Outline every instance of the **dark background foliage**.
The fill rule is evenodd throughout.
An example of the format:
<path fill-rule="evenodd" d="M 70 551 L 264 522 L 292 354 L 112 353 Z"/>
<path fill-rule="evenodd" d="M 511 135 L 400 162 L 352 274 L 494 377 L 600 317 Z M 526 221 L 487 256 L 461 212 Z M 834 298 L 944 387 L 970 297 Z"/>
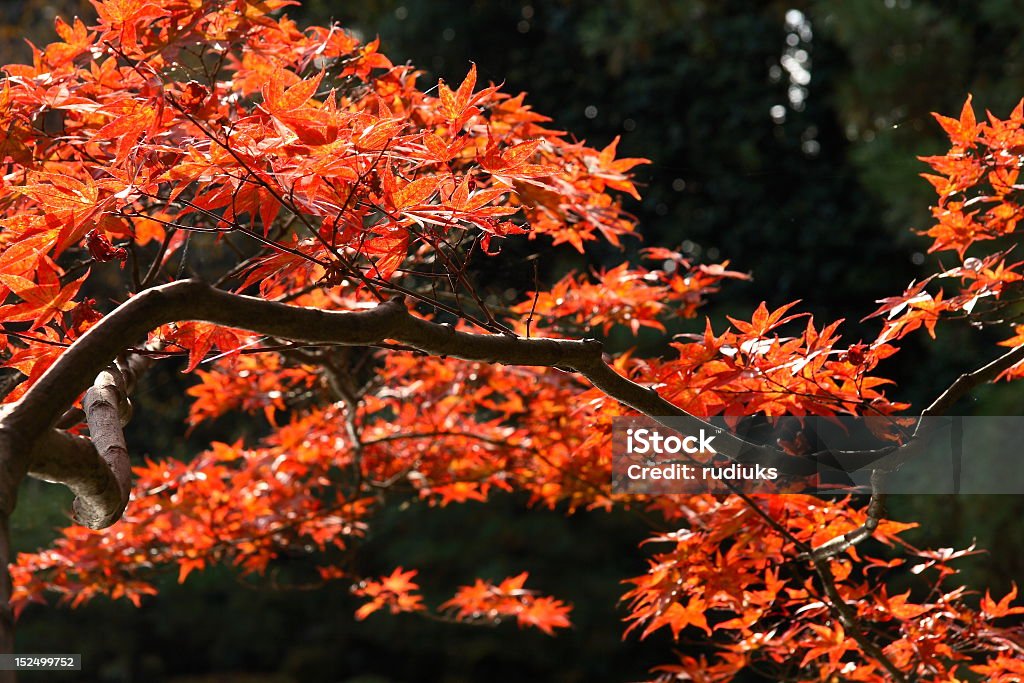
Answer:
<path fill-rule="evenodd" d="M 742 318 L 762 299 L 774 306 L 798 299 L 822 321 L 845 316 L 850 343 L 876 334 L 872 321 L 860 322 L 880 297 L 896 294 L 936 263 L 910 229 L 927 228 L 932 189 L 916 175 L 925 168 L 915 156 L 945 151 L 941 131 L 928 112 L 957 113 L 969 91 L 977 107 L 1005 116 L 1024 92 L 1024 17 L 1014 0 L 921 0 L 746 2 L 739 0 L 363 0 L 312 0 L 288 12 L 301 23 L 338 21 L 369 38 L 380 35 L 384 53 L 422 68 L 424 81 L 460 82 L 473 60 L 483 80 L 502 82 L 554 119 L 554 126 L 600 147 L 621 134 L 620 154 L 652 159 L 641 171 L 643 201 L 626 204 L 640 219 L 642 239 L 626 244 L 630 256 L 645 244 L 680 248 L 702 262 L 730 259 L 733 268 L 754 273 L 753 282 L 728 285 L 707 312 L 720 331 L 725 311 Z M 340 584 L 314 593 L 284 589 L 309 569 L 310 558 L 285 558 L 267 578 L 240 580 L 226 567 L 193 576 L 181 587 L 168 575 L 164 591 L 141 609 L 101 600 L 80 609 L 30 608 L 19 626 L 20 652 L 82 651 L 87 671 L 59 680 L 237 682 L 559 681 L 632 680 L 668 656 L 667 638 L 621 641 L 620 580 L 646 569 L 636 546 L 648 529 L 634 517 L 594 513 L 565 517 L 558 511 L 525 510 L 521 500 L 505 497 L 491 503 L 438 510 L 416 505 L 389 512 L 377 525 L 358 559 L 364 572 L 388 571 L 397 564 L 416 567 L 434 605 L 447 596 L 432 591 L 483 576 L 498 578 L 530 569 L 532 585 L 575 604 L 573 630 L 554 639 L 506 625 L 486 630 L 378 615 L 359 625 L 351 617 L 356 604 Z M 897 498 L 891 515 L 923 522 L 915 541 L 962 548 L 975 538 L 992 553 L 965 566 L 967 581 L 997 589 L 1024 575 L 1024 502 L 1015 497 Z M 189 456 L 210 439 L 256 438 L 244 421 L 230 421 L 186 437 L 180 432 L 186 376 L 168 362 L 146 377 L 129 440 L 138 454 Z M 940 329 L 938 342 L 915 338 L 885 372 L 899 382 L 896 395 L 919 406 L 959 373 L 992 356 L 991 337 L 952 325 Z M 0 54 L 5 62 L 29 58 L 21 38 L 49 42 L 55 13 L 89 15 L 87 4 L 38 1 L 0 5 Z M 20 500 L 14 537 L 24 549 L 43 545 L 65 521 L 69 500 L 58 490 L 32 481 Z M 549 280 L 570 267 L 601 267 L 623 258 L 608 248 L 582 258 L 570 249 L 544 250 L 540 267 Z M 1020 414 L 1021 389 L 1008 386 L 981 390 L 963 414 Z M 539 245 L 514 246 L 490 267 L 488 286 L 525 290 L 532 286 L 514 257 Z M 657 354 L 665 339 L 652 334 L 611 342 Z M 682 320 L 672 332 L 693 331 L 704 323 Z"/>

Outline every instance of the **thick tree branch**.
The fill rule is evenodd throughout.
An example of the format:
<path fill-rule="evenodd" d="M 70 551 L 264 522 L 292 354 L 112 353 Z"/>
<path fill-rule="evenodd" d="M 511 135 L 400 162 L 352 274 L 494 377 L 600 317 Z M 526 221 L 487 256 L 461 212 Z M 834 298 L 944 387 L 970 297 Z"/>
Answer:
<path fill-rule="evenodd" d="M 411 315 L 402 299 L 394 299 L 367 311 L 341 312 L 297 307 L 218 290 L 201 281 L 185 280 L 150 289 L 122 304 L 73 344 L 8 413 L 3 422 L 36 454 L 36 445 L 73 402 L 127 346 L 162 324 L 190 320 L 199 320 L 297 341 L 351 345 L 367 345 L 392 340 L 427 353 L 489 363 L 567 368 L 578 372 L 608 395 L 648 416 L 674 418 L 671 426 L 705 430 L 716 435 L 716 449 L 724 456 L 742 462 L 757 462 L 778 468 L 781 473 L 795 477 L 813 474 L 830 462 L 820 454 L 804 457 L 790 455 L 772 447 L 753 444 L 681 410 L 652 391 L 618 374 L 602 360 L 602 345 L 595 340 L 531 339 L 502 335 L 469 333 Z M 951 403 L 973 386 L 992 377 L 1024 357 L 1024 348 L 1020 348 L 959 380 L 929 409 L 933 412 L 945 402 Z M 122 451 L 124 441 L 97 443 L 97 452 L 110 464 L 115 481 L 121 482 L 119 459 L 113 455 Z M 102 518 L 119 513 L 110 493 L 110 498 L 102 507 Z M 878 452 L 865 453 L 868 462 L 879 459 Z M 102 408 L 106 425 L 111 425 L 108 408 Z"/>
<path fill-rule="evenodd" d="M 119 519 L 127 503 L 130 490 L 130 471 L 126 452 L 115 452 L 104 459 L 91 439 L 54 429 L 47 432 L 38 440 L 30 455 L 31 463 L 28 474 L 35 478 L 67 486 L 77 496 L 72 506 L 76 521 L 93 529 L 105 528 Z M 119 438 L 115 437 L 111 441 L 115 443 Z M 123 443 L 123 435 L 119 440 Z"/>
<path fill-rule="evenodd" d="M 46 481 L 63 484 L 77 494 L 72 507 L 76 522 L 93 529 L 106 528 L 120 518 L 130 498 L 131 486 L 130 464 L 123 428 L 130 418 L 131 410 L 127 395 L 134 387 L 137 378 L 153 361 L 147 357 L 133 353 L 127 359 L 122 358 L 99 373 L 83 399 L 83 408 L 66 411 L 58 421 L 58 427 L 70 426 L 84 419 L 89 425 L 90 438 L 75 436 L 53 428 L 37 440 L 31 452 L 28 475 Z"/>
<path fill-rule="evenodd" d="M 110 474 L 101 493 L 102 499 L 99 505 L 81 497 L 75 501 L 74 512 L 77 521 L 92 528 L 102 528 L 111 524 L 119 518 L 127 504 L 131 490 L 131 471 L 127 447 L 122 429 L 130 417 L 130 410 L 123 376 L 119 370 L 113 368 L 100 373 L 85 395 L 83 405 L 89 427 L 90 438 L 106 471 Z M 108 503 L 116 500 L 116 506 Z"/>
<path fill-rule="evenodd" d="M 503 335 L 469 333 L 411 315 L 402 300 L 392 300 L 365 312 L 339 312 L 297 307 L 217 290 L 202 282 L 187 280 L 151 289 L 122 304 L 74 343 L 48 370 L 15 406 L 6 421 L 28 442 L 34 442 L 59 419 L 66 409 L 118 353 L 156 327 L 172 322 L 199 320 L 303 342 L 366 345 L 393 340 L 427 353 L 490 363 L 568 368 L 579 372 L 610 396 L 648 415 L 681 419 L 717 435 L 716 448 L 726 457 L 778 467 L 782 473 L 799 476 L 815 473 L 820 465 L 812 458 L 795 457 L 772 448 L 752 444 L 681 410 L 650 390 L 616 373 L 601 358 L 602 345 L 595 340 L 529 339 Z"/>

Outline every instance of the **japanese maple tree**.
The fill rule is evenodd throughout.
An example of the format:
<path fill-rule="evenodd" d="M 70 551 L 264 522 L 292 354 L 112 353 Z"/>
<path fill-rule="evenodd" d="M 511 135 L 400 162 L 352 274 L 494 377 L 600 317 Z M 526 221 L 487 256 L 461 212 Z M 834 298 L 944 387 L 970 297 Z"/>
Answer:
<path fill-rule="evenodd" d="M 649 540 L 649 572 L 625 580 L 626 634 L 642 638 L 663 628 L 679 639 L 701 637 L 714 654 L 668 653 L 651 680 L 727 681 L 749 668 L 786 681 L 951 681 L 975 674 L 1006 682 L 1024 677 L 1024 646 L 1017 595 L 981 595 L 957 583 L 955 561 L 969 551 L 917 549 L 901 537 L 913 524 L 883 518 L 881 485 L 868 500 L 792 495 L 625 496 L 611 489 L 611 424 L 616 416 L 672 416 L 702 427 L 709 416 L 909 415 L 877 368 L 919 327 L 933 335 L 945 317 L 1004 326 L 1024 274 L 1007 247 L 1024 209 L 1018 174 L 1024 162 L 1024 109 L 979 122 L 968 99 L 960 118 L 937 117 L 953 144 L 948 154 L 927 159 L 938 196 L 928 236 L 955 264 L 882 302 L 875 340 L 842 341 L 839 321 L 817 322 L 793 305 L 743 312 L 667 344 L 658 357 L 610 356 L 600 338 L 616 329 L 665 331 L 671 317 L 693 318 L 724 281 L 749 277 L 722 264 L 696 263 L 670 249 L 649 245 L 636 259 L 543 285 L 525 263 L 520 287 L 498 295 L 480 285 L 479 273 L 506 259 L 510 241 L 539 250 L 562 244 L 578 251 L 635 238 L 637 226 L 623 203 L 639 196 L 630 172 L 644 160 L 618 157 L 615 141 L 597 150 L 552 127 L 523 97 L 480 82 L 472 65 L 460 84 L 429 83 L 338 26 L 301 28 L 281 12 L 287 0 L 95 0 L 98 24 L 56 20 L 57 41 L 33 51 L 32 64 L 7 64 L 0 92 L 0 361 L 18 375 L 0 411 L 0 562 L 9 569 L 2 582 L 2 648 L 12 652 L 14 614 L 53 595 L 76 606 L 100 594 L 139 603 L 155 591 L 152 569 L 174 565 L 180 580 L 217 562 L 260 574 L 289 551 L 317 555 L 321 582 L 344 582 L 363 602 L 354 616 L 421 611 L 468 624 L 508 619 L 551 635 L 570 625 L 571 607 L 524 574 L 454 587 L 444 604 L 426 605 L 413 566 L 370 577 L 347 560 L 382 507 L 411 497 L 442 506 L 487 499 L 495 491 L 523 492 L 534 505 L 567 510 L 639 508 L 664 529 Z M 214 444 L 186 462 L 158 456 L 130 459 L 122 428 L 132 418 L 129 395 L 155 361 L 182 355 L 195 379 L 187 428 L 239 411 L 266 425 L 267 438 Z M 11 558 L 8 521 L 26 475 L 62 484 L 75 492 L 74 520 L 51 547 Z M 971 369 L 915 416 L 941 415 L 978 384 L 1024 374 L 1024 326 L 1016 325 L 990 361 Z M 726 431 L 719 452 L 737 459 L 756 457 L 794 475 L 817 471 L 821 456 L 796 443 L 756 447 Z M 888 579 L 917 573 L 927 589 L 898 593 Z M 880 482 L 892 461 L 874 464 Z M 913 437 L 892 452 L 911 454 Z"/>

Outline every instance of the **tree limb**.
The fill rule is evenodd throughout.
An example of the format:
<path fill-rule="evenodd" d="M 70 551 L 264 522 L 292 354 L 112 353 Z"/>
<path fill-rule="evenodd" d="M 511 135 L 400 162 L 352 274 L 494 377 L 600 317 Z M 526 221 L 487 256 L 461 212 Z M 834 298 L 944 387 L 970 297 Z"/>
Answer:
<path fill-rule="evenodd" d="M 28 444 L 40 438 L 122 349 L 164 323 L 198 320 L 303 342 L 354 345 L 376 344 L 390 339 L 430 354 L 488 363 L 567 368 L 578 372 L 611 397 L 649 416 L 681 419 L 694 429 L 704 429 L 718 437 L 716 448 L 722 455 L 742 461 L 755 461 L 778 468 L 782 473 L 800 477 L 817 472 L 820 464 L 816 459 L 790 455 L 773 448 L 754 444 L 679 409 L 650 390 L 618 374 L 602 360 L 602 344 L 595 340 L 546 339 L 470 333 L 411 315 L 402 299 L 393 299 L 367 311 L 341 312 L 297 307 L 218 290 L 201 281 L 185 280 L 147 290 L 125 302 L 75 341 L 14 406 L 5 420 Z"/>
<path fill-rule="evenodd" d="M 922 418 L 932 416 L 946 414 L 955 404 L 961 398 L 974 388 L 982 384 L 993 380 L 1005 371 L 1024 360 L 1024 345 L 1019 345 L 978 369 L 961 375 L 921 413 Z"/>
<path fill-rule="evenodd" d="M 872 492 L 867 511 L 867 518 L 863 525 L 848 533 L 830 540 L 813 550 L 805 559 L 823 560 L 840 554 L 871 536 L 880 522 L 884 509 L 884 482 L 888 473 L 894 471 L 917 454 L 937 427 L 933 422 L 924 418 L 945 415 L 960 399 L 977 386 L 993 380 L 1005 371 L 1024 360 L 1024 345 L 1019 345 L 978 369 L 961 375 L 923 410 L 912 437 L 908 443 L 877 460 L 871 474 L 871 484 Z M 954 449 L 959 446 L 954 439 Z"/>
<path fill-rule="evenodd" d="M 542 339 L 466 332 L 412 315 L 402 299 L 393 299 L 367 311 L 341 312 L 298 307 L 218 290 L 201 281 L 185 280 L 147 290 L 124 303 L 79 338 L 5 415 L 3 422 L 35 453 L 35 444 L 56 424 L 64 412 L 122 350 L 162 324 L 193 319 L 302 342 L 365 345 L 393 340 L 426 353 L 488 363 L 566 368 L 580 373 L 605 394 L 650 417 L 672 417 L 677 429 L 681 419 L 687 429 L 703 429 L 715 435 L 717 452 L 739 462 L 758 462 L 792 476 L 813 475 L 830 460 L 814 453 L 811 457 L 794 456 L 772 447 L 754 444 L 681 410 L 652 391 L 615 372 L 602 358 L 602 344 L 595 340 Z M 1024 358 L 1024 347 L 1018 347 L 1002 358 L 960 379 L 929 408 L 932 412 L 953 401 L 974 386 Z M 99 445 L 98 451 L 118 473 L 117 458 L 111 456 L 123 446 L 114 442 Z M 105 518 L 118 512 L 110 497 L 99 516 Z M 880 453 L 871 450 L 864 456 L 878 462 Z"/>
<path fill-rule="evenodd" d="M 90 528 L 97 529 L 104 528 L 118 521 L 127 503 L 130 490 L 130 469 L 125 451 L 120 462 L 111 463 L 102 456 L 89 438 L 54 429 L 47 432 L 38 440 L 30 455 L 31 462 L 28 474 L 34 478 L 67 486 L 76 496 L 73 506 L 75 520 Z"/>
<path fill-rule="evenodd" d="M 63 484 L 74 492 L 73 517 L 79 523 L 93 529 L 109 527 L 120 518 L 130 498 L 131 488 L 130 464 L 123 429 L 132 414 L 128 397 L 141 373 L 151 365 L 153 359 L 139 354 L 131 354 L 126 358 L 122 357 L 99 373 L 83 399 L 83 409 L 71 408 L 59 418 L 56 429 L 49 430 L 35 445 L 30 454 L 28 476 L 50 482 Z M 83 420 L 88 423 L 90 436 L 86 438 L 72 435 L 60 430 Z"/>
<path fill-rule="evenodd" d="M 91 440 L 103 465 L 103 470 L 110 473 L 101 492 L 101 501 L 99 505 L 93 504 L 91 500 L 80 498 L 75 501 L 74 512 L 77 521 L 92 528 L 102 528 L 111 524 L 119 518 L 127 505 L 131 490 L 131 471 L 127 448 L 122 428 L 130 418 L 130 409 L 123 375 L 117 368 L 111 368 L 100 373 L 85 395 L 83 402 Z"/>

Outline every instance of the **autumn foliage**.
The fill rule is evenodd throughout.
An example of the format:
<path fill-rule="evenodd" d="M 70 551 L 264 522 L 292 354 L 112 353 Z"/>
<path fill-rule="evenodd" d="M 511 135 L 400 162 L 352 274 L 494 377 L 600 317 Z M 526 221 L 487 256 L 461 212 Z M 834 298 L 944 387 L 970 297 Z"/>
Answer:
<path fill-rule="evenodd" d="M 308 308 L 361 312 L 402 293 L 414 315 L 485 335 L 566 339 L 665 329 L 672 318 L 692 318 L 723 283 L 749 275 L 652 245 L 634 259 L 541 284 L 528 263 L 518 264 L 518 288 L 497 296 L 479 287 L 474 274 L 502 261 L 511 240 L 542 251 L 561 244 L 581 253 L 598 242 L 634 249 L 637 226 L 623 204 L 639 194 L 631 173 L 643 160 L 618 157 L 616 140 L 598 150 L 554 128 L 519 95 L 480 81 L 472 65 L 460 84 L 429 83 L 339 27 L 301 28 L 280 11 L 283 0 L 102 0 L 97 26 L 57 19 L 58 41 L 34 50 L 32 64 L 7 65 L 0 93 L 0 361 L 23 379 L 4 401 L 15 404 L 68 347 L 125 299 L 175 279 L 197 276 L 229 291 Z M 644 544 L 649 570 L 624 582 L 625 636 L 642 638 L 662 630 L 678 641 L 706 640 L 706 648 L 668 653 L 651 680 L 728 681 L 749 668 L 782 680 L 887 680 L 952 681 L 976 674 L 1002 683 L 1024 678 L 1024 646 L 1017 595 L 983 595 L 957 583 L 956 561 L 972 550 L 918 550 L 902 538 L 912 524 L 882 519 L 872 540 L 813 567 L 799 555 L 866 523 L 863 501 L 805 496 L 621 496 L 609 489 L 611 420 L 634 412 L 569 371 L 434 357 L 398 344 L 358 347 L 304 345 L 199 321 L 180 321 L 124 342 L 124 351 L 157 359 L 182 356 L 194 378 L 187 429 L 240 411 L 265 427 L 267 438 L 213 444 L 187 462 L 156 455 L 135 458 L 133 497 L 122 520 L 106 531 L 70 525 L 51 547 L 20 556 L 12 569 L 17 610 L 53 595 L 75 606 L 100 594 L 139 603 L 155 591 L 151 569 L 174 566 L 180 580 L 217 562 L 259 575 L 286 553 L 317 554 L 324 589 L 343 581 L 362 602 L 355 616 L 432 610 L 436 617 L 473 624 L 507 620 L 551 634 L 570 625 L 571 608 L 522 575 L 450 587 L 451 600 L 432 607 L 418 592 L 428 574 L 403 566 L 384 576 L 364 576 L 346 560 L 382 507 L 409 497 L 444 507 L 517 491 L 534 505 L 573 511 L 640 509 L 664 529 Z M 669 342 L 657 358 L 623 353 L 611 361 L 615 370 L 695 416 L 894 415 L 908 410 L 881 371 L 907 336 L 922 327 L 931 336 L 946 317 L 994 325 L 1019 292 L 1023 271 L 1007 245 L 1024 211 L 1018 174 L 1024 160 L 1024 109 L 978 121 L 968 99 L 959 119 L 937 117 L 953 145 L 946 155 L 926 158 L 937 193 L 930 247 L 949 259 L 949 266 L 880 303 L 876 338 L 843 341 L 840 321 L 816 322 L 795 303 L 706 323 Z M 1007 330 L 1007 346 L 1024 344 L 1024 325 Z M 917 576 L 913 591 L 889 588 Z M 1016 380 L 1024 371 L 1015 365 L 1002 376 Z"/>

